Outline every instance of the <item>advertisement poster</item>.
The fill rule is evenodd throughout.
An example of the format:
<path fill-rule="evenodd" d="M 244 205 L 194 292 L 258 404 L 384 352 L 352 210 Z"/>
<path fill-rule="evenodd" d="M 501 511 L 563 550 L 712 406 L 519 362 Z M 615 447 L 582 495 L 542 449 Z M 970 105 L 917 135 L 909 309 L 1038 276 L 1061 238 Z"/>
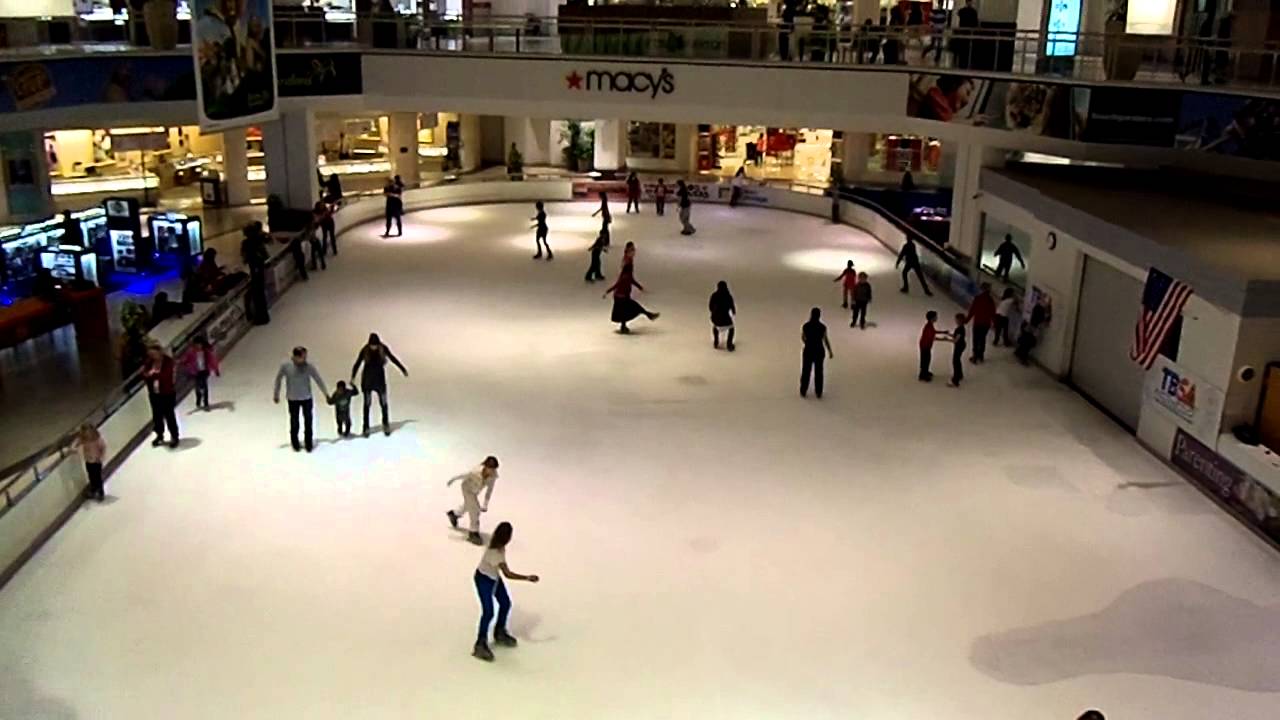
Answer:
<path fill-rule="evenodd" d="M 912 75 L 910 81 L 907 112 L 909 117 L 953 123 L 959 123 L 1029 133 L 1041 136 L 1069 139 L 1076 136 L 1076 120 L 1072 110 L 1072 87 L 1060 84 L 1015 82 L 951 75 Z"/>
<path fill-rule="evenodd" d="M 1182 99 L 1175 143 L 1176 147 L 1260 160 L 1280 161 L 1280 100 L 1274 99 L 1200 93 L 1185 93 Z"/>
<path fill-rule="evenodd" d="M 72 58 L 39 62 L 18 62 L 0 63 L 0 113 L 62 108 L 79 105 L 193 100 L 196 96 L 192 63 L 183 57 L 165 56 L 112 58 L 103 56 L 92 58 Z"/>
<path fill-rule="evenodd" d="M 195 0 L 193 5 L 192 40 L 195 67 L 199 78 L 197 91 L 201 131 L 215 131 L 275 119 L 277 111 L 275 57 L 272 33 L 272 8 L 270 0 Z"/>
<path fill-rule="evenodd" d="M 38 132 L 21 131 L 0 134 L 0 176 L 3 180 L 6 205 L 8 214 L 16 218 L 33 218 L 45 215 L 51 211 L 49 199 L 49 177 L 40 156 L 44 152 L 42 135 Z"/>
<path fill-rule="evenodd" d="M 360 95 L 363 91 L 361 54 L 357 52 L 342 53 L 280 53 L 276 57 L 279 93 L 281 97 Z"/>
<path fill-rule="evenodd" d="M 1074 87 L 1073 103 L 1078 125 L 1078 139 L 1086 142 L 1164 147 L 1173 147 L 1182 95 L 1180 91 L 1146 90 L 1137 93 L 1131 88 L 1098 86 L 1092 88 Z"/>
<path fill-rule="evenodd" d="M 1187 477 L 1206 491 L 1220 498 L 1240 516 L 1273 539 L 1280 539 L 1280 499 L 1265 486 L 1214 451 L 1212 447 L 1201 442 L 1191 435 L 1179 429 L 1176 434 L 1171 448 L 1170 459 L 1173 465 L 1183 471 Z"/>
<path fill-rule="evenodd" d="M 1146 374 L 1144 382 L 1144 403 L 1154 407 L 1184 430 L 1201 441 L 1210 445 L 1216 444 L 1225 398 L 1224 392 L 1187 372 L 1168 358 L 1161 354 Z"/>

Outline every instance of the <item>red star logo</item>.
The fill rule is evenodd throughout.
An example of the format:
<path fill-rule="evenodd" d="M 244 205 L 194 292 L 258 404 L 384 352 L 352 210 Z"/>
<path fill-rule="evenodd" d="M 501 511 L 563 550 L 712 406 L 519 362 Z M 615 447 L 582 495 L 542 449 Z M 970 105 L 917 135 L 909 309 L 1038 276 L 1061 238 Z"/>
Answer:
<path fill-rule="evenodd" d="M 583 77 L 575 70 L 565 77 L 567 83 L 568 89 L 582 90 L 582 85 Z"/>

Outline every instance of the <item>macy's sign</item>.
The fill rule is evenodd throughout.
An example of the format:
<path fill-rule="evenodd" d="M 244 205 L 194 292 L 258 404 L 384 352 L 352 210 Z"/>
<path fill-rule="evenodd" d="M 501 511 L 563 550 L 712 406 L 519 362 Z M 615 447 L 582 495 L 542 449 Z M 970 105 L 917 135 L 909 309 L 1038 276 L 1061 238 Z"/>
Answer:
<path fill-rule="evenodd" d="M 575 70 L 565 77 L 567 88 L 573 90 L 631 93 L 646 93 L 653 99 L 660 94 L 664 95 L 673 93 L 675 89 L 674 76 L 667 68 L 663 67 L 658 75 L 648 72 L 607 71 L 603 70 L 588 70 L 584 75 Z"/>

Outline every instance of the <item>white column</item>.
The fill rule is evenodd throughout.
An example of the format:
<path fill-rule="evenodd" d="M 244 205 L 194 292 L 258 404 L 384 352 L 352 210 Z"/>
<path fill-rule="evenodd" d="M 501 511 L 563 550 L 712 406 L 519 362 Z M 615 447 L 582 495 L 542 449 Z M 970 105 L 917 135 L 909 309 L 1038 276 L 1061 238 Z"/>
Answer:
<path fill-rule="evenodd" d="M 514 143 L 519 151 L 526 166 L 553 164 L 551 139 L 552 139 L 550 119 L 519 117 L 504 117 L 504 152 Z"/>
<path fill-rule="evenodd" d="M 418 113 L 413 112 L 390 113 L 388 124 L 388 148 L 391 156 L 392 174 L 400 176 L 406 188 L 415 188 L 419 186 L 418 157 Z"/>
<path fill-rule="evenodd" d="M 976 263 L 980 243 L 981 213 L 977 200 L 981 172 L 984 167 L 1003 165 L 1004 151 L 973 144 L 959 144 L 956 149 L 955 172 L 952 201 L 952 212 L 949 239 L 950 246 L 957 252 Z"/>
<path fill-rule="evenodd" d="M 615 171 L 624 167 L 625 163 L 626 141 L 626 122 L 615 119 L 594 121 L 594 152 L 593 161 L 594 169 L 603 172 Z"/>
<path fill-rule="evenodd" d="M 676 128 L 676 163 L 678 172 L 684 175 L 697 175 L 697 126 L 693 124 L 678 124 Z"/>
<path fill-rule="evenodd" d="M 247 176 L 248 166 L 246 133 L 244 128 L 224 130 L 222 134 L 225 203 L 229 206 L 240 206 L 250 204 L 250 188 Z"/>
<path fill-rule="evenodd" d="M 842 143 L 841 168 L 842 179 L 845 183 L 854 184 L 861 182 L 867 175 L 867 170 L 870 154 L 872 135 L 864 132 L 844 131 Z"/>
<path fill-rule="evenodd" d="M 0 133 L 0 223 L 20 223 L 41 219 L 53 214 L 54 206 L 51 192 L 48 161 L 44 148 L 44 132 L 39 130 Z"/>
<path fill-rule="evenodd" d="M 318 198 L 317 161 L 317 144 L 315 140 L 314 113 L 309 110 L 283 112 L 278 120 L 266 123 L 262 126 L 267 177 L 267 193 L 281 197 L 287 207 L 298 209 L 311 208 Z"/>

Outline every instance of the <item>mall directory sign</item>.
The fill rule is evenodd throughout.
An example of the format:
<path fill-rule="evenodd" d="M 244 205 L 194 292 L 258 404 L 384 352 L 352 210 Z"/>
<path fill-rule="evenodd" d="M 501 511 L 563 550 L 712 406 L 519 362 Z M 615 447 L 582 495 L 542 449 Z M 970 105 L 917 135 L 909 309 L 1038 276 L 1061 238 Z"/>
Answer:
<path fill-rule="evenodd" d="M 199 123 L 202 131 L 215 131 L 273 120 L 277 115 L 276 63 L 272 31 L 272 0 L 193 0 L 192 44 L 195 67 Z"/>

